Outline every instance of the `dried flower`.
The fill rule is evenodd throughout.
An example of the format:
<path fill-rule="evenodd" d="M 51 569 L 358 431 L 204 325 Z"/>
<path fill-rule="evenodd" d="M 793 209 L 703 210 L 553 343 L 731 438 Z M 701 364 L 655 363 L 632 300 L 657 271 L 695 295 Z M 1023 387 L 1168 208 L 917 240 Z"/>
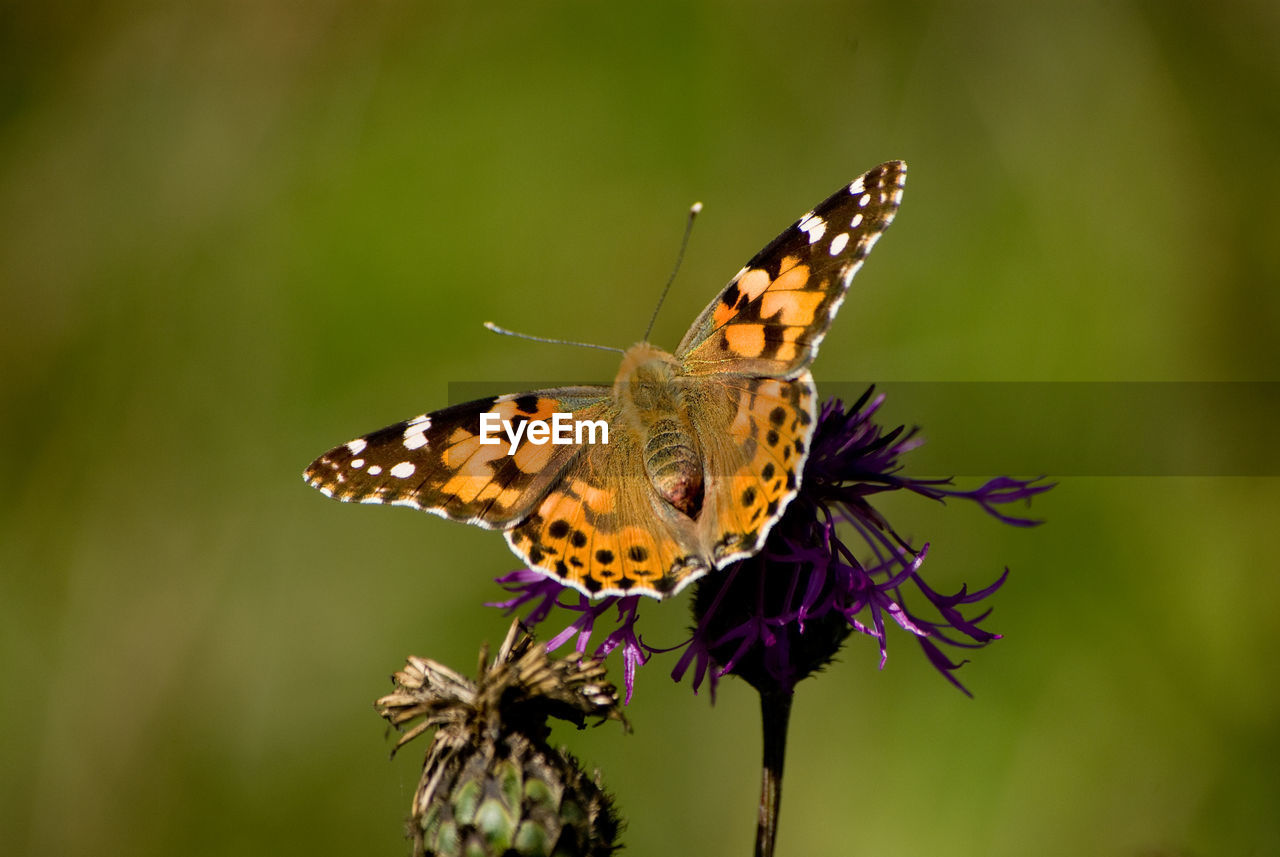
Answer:
<path fill-rule="evenodd" d="M 492 665 L 486 666 L 487 653 L 482 651 L 479 677 L 473 682 L 435 661 L 414 657 L 393 678 L 396 690 L 375 702 L 378 712 L 398 729 L 421 717 L 398 741 L 397 749 L 432 727 L 436 730 L 413 801 L 410 823 L 415 855 L 484 857 L 488 855 L 586 855 L 600 857 L 614 853 L 619 824 L 608 795 L 601 788 L 598 775 L 589 778 L 569 753 L 548 746 L 548 717 L 562 718 L 583 726 L 587 717 L 621 719 L 615 688 L 606 681 L 601 663 L 574 656 L 555 661 L 515 622 Z"/>

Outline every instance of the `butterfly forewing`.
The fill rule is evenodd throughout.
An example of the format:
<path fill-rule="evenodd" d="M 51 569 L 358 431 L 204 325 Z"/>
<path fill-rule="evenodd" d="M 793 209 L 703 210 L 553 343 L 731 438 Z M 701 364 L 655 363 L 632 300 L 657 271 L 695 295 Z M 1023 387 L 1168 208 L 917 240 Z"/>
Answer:
<path fill-rule="evenodd" d="M 502 429 L 489 437 L 497 443 L 481 443 L 482 415 L 488 414 L 515 427 L 531 420 L 550 420 L 556 412 L 574 413 L 580 419 L 596 418 L 607 404 L 608 388 L 586 387 L 548 390 L 475 400 L 401 422 L 338 446 L 311 463 L 303 477 L 324 494 L 343 501 L 403 505 L 489 528 L 507 528 L 527 516 L 581 449 L 576 444 L 522 444 L 510 455 L 511 444 Z"/>
<path fill-rule="evenodd" d="M 906 164 L 893 160 L 872 169 L 807 213 L 753 257 L 699 316 L 675 352 L 690 374 L 730 373 L 770 377 L 794 377 L 812 362 L 820 343 L 864 259 L 897 212 L 906 178 Z"/>

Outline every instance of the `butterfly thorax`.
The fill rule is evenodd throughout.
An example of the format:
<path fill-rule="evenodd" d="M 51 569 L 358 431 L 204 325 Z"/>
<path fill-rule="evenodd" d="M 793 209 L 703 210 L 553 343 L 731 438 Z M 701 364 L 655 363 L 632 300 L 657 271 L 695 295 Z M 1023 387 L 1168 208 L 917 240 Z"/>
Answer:
<path fill-rule="evenodd" d="M 641 442 L 646 473 L 661 498 L 686 516 L 695 519 L 701 509 L 703 498 L 703 460 L 694 429 L 689 419 L 689 400 L 686 378 L 676 357 L 648 343 L 639 343 L 626 352 L 614 386 L 615 397 L 620 406 L 623 419 L 629 422 Z"/>

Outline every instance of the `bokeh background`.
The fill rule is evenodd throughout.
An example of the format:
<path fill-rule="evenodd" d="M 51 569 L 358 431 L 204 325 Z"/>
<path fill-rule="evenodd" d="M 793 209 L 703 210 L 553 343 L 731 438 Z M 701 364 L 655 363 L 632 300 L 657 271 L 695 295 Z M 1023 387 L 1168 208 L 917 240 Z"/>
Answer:
<path fill-rule="evenodd" d="M 395 759 L 371 703 L 409 652 L 472 669 L 480 642 L 503 636 L 492 578 L 518 565 L 497 536 L 402 510 L 331 504 L 300 482 L 301 467 L 335 442 L 447 402 L 451 382 L 613 377 L 614 357 L 491 336 L 480 321 L 620 346 L 639 338 L 673 260 L 688 204 L 707 205 L 653 339 L 668 346 L 741 263 L 809 206 L 876 162 L 906 158 L 912 173 L 900 217 L 862 273 L 815 367 L 820 381 L 1277 381 L 1280 92 L 1280 6 L 1269 2 L 730 3 L 140 2 L 41 4 L 17 0 L 0 11 L 0 729 L 0 850 L 7 854 L 398 854 L 422 746 Z M 983 584 L 1012 567 L 989 625 L 1007 635 L 961 671 L 975 698 L 952 690 L 899 632 L 882 672 L 872 642 L 856 639 L 828 672 L 798 690 L 778 853 L 1175 856 L 1280 854 L 1278 480 L 1172 475 L 1137 477 L 1068 474 L 1033 510 L 1049 522 L 1032 532 L 1002 527 L 972 508 L 901 499 L 886 508 L 899 529 L 933 545 L 925 570 L 938 589 Z M 758 742 L 754 694 L 728 681 L 714 703 L 669 680 L 670 658 L 642 669 L 628 737 L 613 727 L 556 734 L 604 774 L 629 822 L 627 854 L 744 855 L 753 838 Z M 667 645 L 682 639 L 688 599 L 645 609 L 646 639 Z M 1021 438 L 1018 461 L 1074 443 L 1068 424 Z M 1264 436 L 1276 426 L 1258 420 L 1238 433 Z M 944 440 L 945 414 L 923 428 Z"/>

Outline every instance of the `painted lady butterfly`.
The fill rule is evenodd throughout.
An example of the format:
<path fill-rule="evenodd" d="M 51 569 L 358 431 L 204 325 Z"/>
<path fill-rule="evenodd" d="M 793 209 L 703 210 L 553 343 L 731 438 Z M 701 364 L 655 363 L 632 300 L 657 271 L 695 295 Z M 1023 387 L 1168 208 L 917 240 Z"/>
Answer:
<path fill-rule="evenodd" d="M 418 416 L 338 446 L 309 465 L 303 478 L 323 493 L 338 500 L 410 506 L 451 519 L 504 531 L 511 549 L 532 567 L 591 596 L 642 594 L 664 599 L 711 570 L 756 553 L 798 489 L 816 414 L 816 390 L 808 368 L 856 272 L 897 211 L 906 177 L 906 164 L 894 160 L 872 169 L 798 220 L 753 258 L 699 316 L 672 355 L 644 341 L 627 350 L 613 386 L 568 387 L 486 398 Z M 482 444 L 481 423 L 551 421 L 556 413 L 609 424 L 609 443 L 525 444 L 510 454 L 507 442 Z"/>

